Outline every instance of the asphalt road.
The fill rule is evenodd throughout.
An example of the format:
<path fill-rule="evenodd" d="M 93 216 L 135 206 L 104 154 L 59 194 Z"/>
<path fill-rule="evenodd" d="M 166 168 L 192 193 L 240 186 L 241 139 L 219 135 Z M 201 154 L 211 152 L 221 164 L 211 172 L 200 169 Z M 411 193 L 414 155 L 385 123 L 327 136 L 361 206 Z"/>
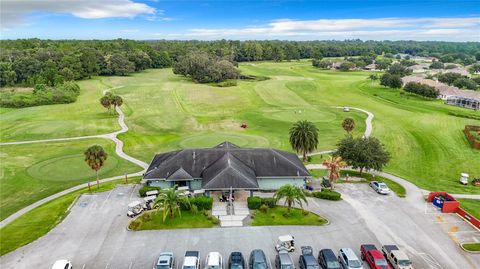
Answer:
<path fill-rule="evenodd" d="M 291 234 L 295 236 L 297 246 L 310 245 L 317 251 L 323 248 L 332 248 L 335 252 L 342 247 L 351 247 L 359 256 L 358 249 L 361 243 L 373 243 L 377 245 L 395 243 L 405 250 L 412 260 L 416 268 L 442 268 L 447 269 L 462 268 L 480 268 L 480 256 L 462 252 L 455 242 L 461 237 L 455 237 L 448 225 L 459 226 L 455 231 L 470 240 L 480 240 L 480 234 L 467 225 L 460 225 L 456 216 L 442 214 L 425 204 L 421 198 L 406 200 L 393 196 L 381 196 L 376 194 L 365 184 L 341 184 L 336 188 L 343 193 L 344 201 L 336 202 L 312 199 L 309 204 L 309 209 L 330 219 L 330 225 L 315 227 L 293 226 L 167 230 L 132 232 L 125 229 L 130 219 L 125 216 L 127 203 L 136 198 L 136 189 L 132 186 L 120 186 L 109 192 L 90 195 L 83 195 L 75 205 L 67 218 L 47 235 L 32 243 L 0 258 L 1 269 L 48 268 L 58 259 L 71 259 L 75 268 L 151 268 L 160 251 L 169 250 L 175 252 L 178 267 L 186 250 L 199 250 L 203 261 L 209 251 L 218 251 L 227 259 L 230 251 L 239 250 L 247 256 L 252 249 L 260 248 L 265 251 L 273 266 L 275 252 L 274 247 L 277 236 L 284 234 Z M 298 261 L 299 250 L 293 254 L 294 262 Z"/>

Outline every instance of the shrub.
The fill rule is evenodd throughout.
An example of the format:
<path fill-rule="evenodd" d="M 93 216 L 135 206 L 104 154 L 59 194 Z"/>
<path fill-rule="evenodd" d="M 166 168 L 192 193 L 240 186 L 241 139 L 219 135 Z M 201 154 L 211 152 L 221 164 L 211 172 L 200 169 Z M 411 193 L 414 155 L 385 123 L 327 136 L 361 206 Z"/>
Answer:
<path fill-rule="evenodd" d="M 322 189 L 322 191 L 318 192 L 313 192 L 312 195 L 316 198 L 328 200 L 332 200 L 334 201 L 341 200 L 341 194 L 335 191 L 326 189 Z"/>
<path fill-rule="evenodd" d="M 203 209 L 202 214 L 207 217 L 207 216 L 211 215 L 210 214 L 208 210 L 204 210 Z"/>
<path fill-rule="evenodd" d="M 214 217 L 213 216 L 211 220 L 213 224 L 218 225 L 220 222 L 218 218 Z"/>
<path fill-rule="evenodd" d="M 152 218 L 151 214 L 146 212 L 147 213 L 142 214 L 141 218 L 143 222 L 146 222 L 151 220 Z"/>
<path fill-rule="evenodd" d="M 309 214 L 310 212 L 307 210 L 302 210 L 302 214 L 305 216 Z"/>
<path fill-rule="evenodd" d="M 394 75 L 387 73 L 386 73 L 380 77 L 380 85 L 392 88 L 401 88 L 402 84 L 402 81 L 400 76 L 398 75 Z"/>
<path fill-rule="evenodd" d="M 192 205 L 190 209 L 192 213 L 192 214 L 197 215 L 199 210 L 198 211 L 198 207 L 196 205 Z"/>
<path fill-rule="evenodd" d="M 137 219 L 133 221 L 132 221 L 129 226 L 130 229 L 132 230 L 136 230 L 140 227 L 142 223 L 141 219 Z"/>
<path fill-rule="evenodd" d="M 248 208 L 252 210 L 259 209 L 262 204 L 262 198 L 257 196 L 252 196 L 254 197 L 248 197 L 247 200 L 247 204 Z"/>
<path fill-rule="evenodd" d="M 259 209 L 261 212 L 266 213 L 267 213 L 267 212 L 269 208 L 267 205 L 263 204 L 262 204 Z"/>
<path fill-rule="evenodd" d="M 284 211 L 286 212 L 282 213 L 282 216 L 286 218 L 290 217 L 291 215 L 288 211 Z"/>
<path fill-rule="evenodd" d="M 272 197 L 270 198 L 263 198 L 262 200 L 262 204 L 268 206 L 270 208 L 274 208 L 276 206 L 276 202 L 274 198 Z"/>
<path fill-rule="evenodd" d="M 160 191 L 162 189 L 159 187 L 144 185 L 143 187 L 139 189 L 139 194 L 141 197 L 145 197 L 146 196 L 146 192 L 154 190 L 156 190 Z"/>
<path fill-rule="evenodd" d="M 213 205 L 213 199 L 212 197 L 204 196 L 198 196 L 190 198 L 190 203 L 191 205 L 195 205 L 199 210 L 211 210 Z"/>
<path fill-rule="evenodd" d="M 216 84 L 215 85 L 215 86 L 220 87 L 228 87 L 237 86 L 237 81 L 235 80 L 228 80 L 220 82 Z"/>

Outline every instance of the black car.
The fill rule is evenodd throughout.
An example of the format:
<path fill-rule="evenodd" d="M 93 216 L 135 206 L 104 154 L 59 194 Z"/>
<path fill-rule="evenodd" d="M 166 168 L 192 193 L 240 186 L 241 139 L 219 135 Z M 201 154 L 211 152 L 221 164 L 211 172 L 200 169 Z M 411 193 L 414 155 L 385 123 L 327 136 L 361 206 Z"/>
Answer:
<path fill-rule="evenodd" d="M 232 252 L 230 255 L 228 262 L 228 269 L 245 269 L 244 258 L 241 252 Z"/>
<path fill-rule="evenodd" d="M 249 259 L 249 269 L 269 269 L 269 268 L 265 254 L 263 251 L 264 250 L 256 249 L 251 251 Z"/>
<path fill-rule="evenodd" d="M 324 269 L 340 269 L 340 265 L 335 254 L 334 253 L 331 249 L 323 249 L 319 252 L 318 257 L 318 262 L 321 268 Z"/>
<path fill-rule="evenodd" d="M 320 268 L 318 263 L 313 254 L 313 250 L 312 247 L 308 246 L 302 246 L 301 249 L 302 254 L 300 255 L 299 260 L 299 265 L 300 269 L 318 269 Z"/>

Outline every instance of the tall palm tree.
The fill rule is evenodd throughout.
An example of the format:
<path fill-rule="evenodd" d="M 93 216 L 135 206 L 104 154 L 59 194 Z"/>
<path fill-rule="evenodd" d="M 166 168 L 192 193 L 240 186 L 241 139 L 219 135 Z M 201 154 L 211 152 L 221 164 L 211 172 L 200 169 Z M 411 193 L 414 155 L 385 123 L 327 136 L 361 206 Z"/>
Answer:
<path fill-rule="evenodd" d="M 295 150 L 299 153 L 301 152 L 303 156 L 303 160 L 306 162 L 307 154 L 313 151 L 317 148 L 318 142 L 318 129 L 312 122 L 305 120 L 299 121 L 294 124 L 290 130 L 290 138 L 289 140 L 292 147 Z"/>
<path fill-rule="evenodd" d="M 114 95 L 111 100 L 114 107 L 114 109 L 115 111 L 116 107 L 120 107 L 123 103 L 123 99 L 119 96 L 118 95 Z"/>
<path fill-rule="evenodd" d="M 308 202 L 305 193 L 298 187 L 288 184 L 281 187 L 275 192 L 274 197 L 274 198 L 277 203 L 280 199 L 284 198 L 285 199 L 285 203 L 288 207 L 288 212 L 290 212 L 291 207 L 296 203 L 298 203 L 302 209 L 303 207 L 303 202 L 308 205 Z"/>
<path fill-rule="evenodd" d="M 85 157 L 85 161 L 90 168 L 96 172 L 97 189 L 98 187 L 99 189 L 99 175 L 98 173 L 105 163 L 107 159 L 108 155 L 103 148 L 99 145 L 95 145 L 90 147 L 84 152 Z M 88 182 L 89 192 L 90 190 L 90 185 Z"/>
<path fill-rule="evenodd" d="M 101 97 L 100 102 L 102 106 L 108 110 L 109 113 L 110 111 L 110 110 L 112 103 L 111 96 L 109 95 L 105 95 Z"/>
<path fill-rule="evenodd" d="M 334 184 L 339 177 L 340 179 L 340 170 L 345 167 L 347 166 L 346 162 L 342 160 L 342 158 L 338 156 L 339 157 L 332 157 L 328 160 L 326 160 L 322 163 L 327 167 L 328 171 L 328 175 L 330 182 L 331 188 L 333 189 L 334 187 L 333 183 Z"/>
<path fill-rule="evenodd" d="M 342 123 L 342 126 L 345 131 L 347 131 L 348 134 L 351 134 L 356 125 L 354 119 L 350 118 L 345 118 Z"/>
<path fill-rule="evenodd" d="M 161 190 L 159 194 L 154 203 L 155 205 L 159 204 L 159 210 L 163 208 L 163 223 L 166 219 L 169 214 L 172 219 L 175 217 L 175 213 L 178 212 L 179 216 L 181 216 L 181 204 L 188 205 L 186 206 L 190 207 L 190 202 L 187 196 L 185 196 L 183 191 L 177 190 L 175 185 L 174 187 L 167 189 Z"/>

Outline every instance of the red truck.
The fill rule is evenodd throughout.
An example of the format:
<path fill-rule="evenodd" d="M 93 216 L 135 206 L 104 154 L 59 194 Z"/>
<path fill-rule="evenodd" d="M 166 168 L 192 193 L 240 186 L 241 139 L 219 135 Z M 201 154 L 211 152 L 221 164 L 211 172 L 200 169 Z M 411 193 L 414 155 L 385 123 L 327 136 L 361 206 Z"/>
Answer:
<path fill-rule="evenodd" d="M 391 269 L 391 268 L 381 252 L 372 244 L 362 244 L 360 248 L 361 256 L 362 260 L 366 261 L 366 262 L 370 267 L 372 269 Z"/>

